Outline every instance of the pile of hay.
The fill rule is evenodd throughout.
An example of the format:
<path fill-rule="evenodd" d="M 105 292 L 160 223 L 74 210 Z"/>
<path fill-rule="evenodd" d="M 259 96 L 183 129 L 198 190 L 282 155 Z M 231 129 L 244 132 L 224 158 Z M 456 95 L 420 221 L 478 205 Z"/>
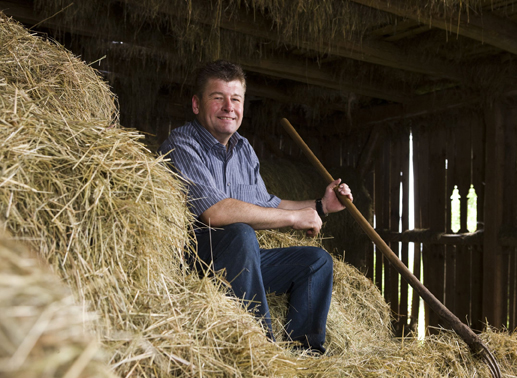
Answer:
<path fill-rule="evenodd" d="M 71 292 L 41 259 L 20 244 L 12 241 L 0 231 L 0 375 L 20 378 L 43 377 L 76 377 L 91 378 L 102 377 L 109 378 L 114 376 L 109 370 L 104 356 L 99 349 L 99 342 L 86 330 L 93 326 L 93 314 L 86 312 L 83 306 L 77 305 Z"/>
<path fill-rule="evenodd" d="M 182 264 L 183 254 L 190 241 L 188 232 L 191 220 L 187 210 L 181 182 L 140 143 L 141 134 L 117 126 L 114 96 L 94 71 L 61 47 L 31 35 L 20 25 L 0 15 L 0 216 L 13 236 L 28 243 L 39 252 L 71 287 L 78 301 L 86 304 L 100 315 L 95 328 L 110 359 L 111 368 L 121 376 L 132 374 L 164 377 L 171 375 L 249 374 L 270 375 L 288 362 L 268 362 L 280 353 L 278 346 L 268 343 L 260 325 L 231 298 L 218 288 L 221 284 L 189 275 Z"/>
<path fill-rule="evenodd" d="M 61 47 L 31 35 L 21 26 L 0 15 L 0 218 L 16 239 L 28 244 L 40 253 L 71 288 L 76 301 L 98 317 L 89 328 L 99 340 L 112 372 L 122 377 L 136 376 L 157 377 L 184 376 L 284 376 L 395 376 L 420 377 L 489 375 L 485 365 L 471 356 L 466 347 L 455 335 L 448 334 L 422 342 L 414 340 L 395 340 L 391 337 L 388 307 L 374 286 L 352 267 L 336 261 L 335 288 L 328 324 L 328 355 L 319 359 L 293 353 L 281 343 L 268 343 L 260 323 L 242 309 L 239 302 L 226 294 L 223 280 L 200 278 L 184 266 L 183 257 L 191 243 L 188 232 L 191 224 L 180 180 L 140 143 L 140 134 L 117 125 L 115 100 L 108 88 L 91 69 Z M 506 349 L 495 352 L 507 373 L 515 372 L 516 338 L 503 334 L 488 333 L 484 337 L 491 348 L 494 339 Z M 260 232 L 261 245 L 286 245 L 318 242 L 275 232 Z M 44 376 L 45 369 L 51 367 L 42 353 L 23 361 L 19 368 L 31 366 L 35 375 Z M 272 310 L 282 317 L 282 297 Z M 76 318 L 69 320 L 72 334 L 78 325 Z M 96 366 L 84 365 L 84 376 Z M 16 348 L 10 347 L 11 358 L 16 354 Z M 62 290 L 56 284 L 56 295 Z"/>

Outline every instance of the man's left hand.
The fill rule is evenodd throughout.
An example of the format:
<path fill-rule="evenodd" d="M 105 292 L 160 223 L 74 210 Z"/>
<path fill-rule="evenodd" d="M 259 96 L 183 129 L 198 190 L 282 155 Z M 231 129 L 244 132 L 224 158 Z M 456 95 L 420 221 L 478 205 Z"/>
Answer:
<path fill-rule="evenodd" d="M 337 186 L 337 191 L 342 195 L 348 197 L 349 201 L 353 201 L 353 196 L 350 189 L 348 185 L 344 183 L 341 183 L 341 179 L 337 179 L 328 185 L 325 191 L 325 193 L 322 199 L 322 205 L 324 213 L 332 213 L 340 211 L 346 208 L 341 204 L 334 190 Z"/>

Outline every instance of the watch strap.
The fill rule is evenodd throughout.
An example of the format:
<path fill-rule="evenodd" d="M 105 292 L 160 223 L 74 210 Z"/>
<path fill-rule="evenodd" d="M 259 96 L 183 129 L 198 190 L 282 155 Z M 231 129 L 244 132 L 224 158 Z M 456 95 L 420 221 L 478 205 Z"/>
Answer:
<path fill-rule="evenodd" d="M 322 217 L 326 217 L 328 214 L 323 211 L 322 200 L 323 199 L 316 199 L 316 210 L 319 216 Z"/>

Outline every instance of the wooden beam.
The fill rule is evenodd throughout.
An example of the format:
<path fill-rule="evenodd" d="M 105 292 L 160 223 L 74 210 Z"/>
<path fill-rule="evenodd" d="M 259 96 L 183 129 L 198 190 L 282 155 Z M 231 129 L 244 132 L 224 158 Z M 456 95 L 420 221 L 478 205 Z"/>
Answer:
<path fill-rule="evenodd" d="M 439 97 L 434 94 L 423 95 L 416 97 L 412 100 L 404 104 L 395 104 L 383 105 L 368 109 L 361 110 L 352 115 L 355 127 L 362 127 L 416 117 L 450 110 L 474 103 L 481 100 L 481 96 L 476 94 L 462 97 L 462 92 L 457 90 L 449 90 Z"/>
<path fill-rule="evenodd" d="M 482 101 L 482 95 L 474 93 L 464 97 L 464 92 L 456 89 L 453 90 L 449 90 L 440 96 L 433 94 L 423 95 L 416 97 L 412 100 L 404 104 L 396 104 L 382 105 L 367 109 L 363 109 L 352 114 L 353 123 L 354 127 L 363 127 L 426 115 L 437 113 L 454 109 Z M 509 97 L 517 95 L 517 91 L 510 88 L 504 88 L 501 97 Z"/>
<path fill-rule="evenodd" d="M 247 70 L 270 76 L 301 82 L 307 84 L 334 89 L 345 92 L 351 92 L 370 97 L 384 99 L 396 102 L 408 102 L 412 97 L 410 93 L 392 88 L 385 90 L 371 84 L 361 83 L 355 78 L 347 79 L 339 79 L 311 63 L 303 64 L 293 60 L 280 59 L 263 59 L 259 61 L 247 60 L 240 60 L 239 63 Z"/>
<path fill-rule="evenodd" d="M 517 25 L 513 22 L 505 18 L 500 17 L 490 13 L 486 13 L 479 15 L 472 12 L 467 13 L 463 12 L 453 15 L 447 18 L 441 15 L 423 15 L 418 9 L 416 3 L 405 0 L 351 0 L 357 3 L 400 16 L 424 23 L 429 22 L 430 27 L 442 29 L 448 32 L 470 38 L 477 41 L 494 46 L 502 50 L 517 54 Z"/>
<path fill-rule="evenodd" d="M 340 57 L 371 63 L 388 67 L 450 79 L 456 81 L 468 80 L 462 75 L 462 69 L 457 65 L 435 59 L 422 60 L 416 56 L 405 52 L 394 45 L 385 42 L 370 40 L 362 40 L 360 43 L 344 39 L 329 41 L 329 44 L 321 44 L 305 40 L 300 42 L 297 46 L 323 54 L 328 54 Z M 205 19 L 192 14 L 194 21 L 206 24 L 212 27 L 219 26 L 224 29 L 260 38 L 265 38 L 282 44 L 286 43 L 280 36 L 281 31 L 275 31 L 273 26 L 262 17 L 241 11 L 229 16 L 223 14 L 219 22 L 213 18 Z M 172 13 L 164 7 L 158 9 L 165 14 L 178 17 L 178 13 Z M 140 0 L 124 0 L 127 4 L 141 6 Z"/>
<path fill-rule="evenodd" d="M 432 244 L 445 245 L 483 245 L 484 234 L 483 230 L 477 231 L 476 233 L 448 234 L 444 232 L 439 232 L 428 229 L 416 229 L 412 230 L 407 230 L 400 233 L 388 230 L 376 230 L 383 239 L 388 242 L 419 243 L 430 245 Z"/>

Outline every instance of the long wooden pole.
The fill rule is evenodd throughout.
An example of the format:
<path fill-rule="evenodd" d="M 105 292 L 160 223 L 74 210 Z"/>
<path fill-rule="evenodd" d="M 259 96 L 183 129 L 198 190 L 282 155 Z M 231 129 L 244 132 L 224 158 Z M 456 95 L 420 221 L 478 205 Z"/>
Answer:
<path fill-rule="evenodd" d="M 405 265 L 383 240 L 355 206 L 347 197 L 343 196 L 336 189 L 336 194 L 341 202 L 346 208 L 353 218 L 358 222 L 360 226 L 404 279 L 409 283 L 428 304 L 430 308 L 438 314 L 441 318 L 449 323 L 451 327 L 469 346 L 474 353 L 479 353 L 488 364 L 494 378 L 500 378 L 501 374 L 497 363 L 492 355 L 480 339 L 468 326 L 463 323 L 432 294 Z M 280 122 L 286 131 L 297 144 L 309 160 L 315 167 L 328 184 L 332 183 L 334 179 L 299 135 L 287 119 L 283 118 Z"/>

